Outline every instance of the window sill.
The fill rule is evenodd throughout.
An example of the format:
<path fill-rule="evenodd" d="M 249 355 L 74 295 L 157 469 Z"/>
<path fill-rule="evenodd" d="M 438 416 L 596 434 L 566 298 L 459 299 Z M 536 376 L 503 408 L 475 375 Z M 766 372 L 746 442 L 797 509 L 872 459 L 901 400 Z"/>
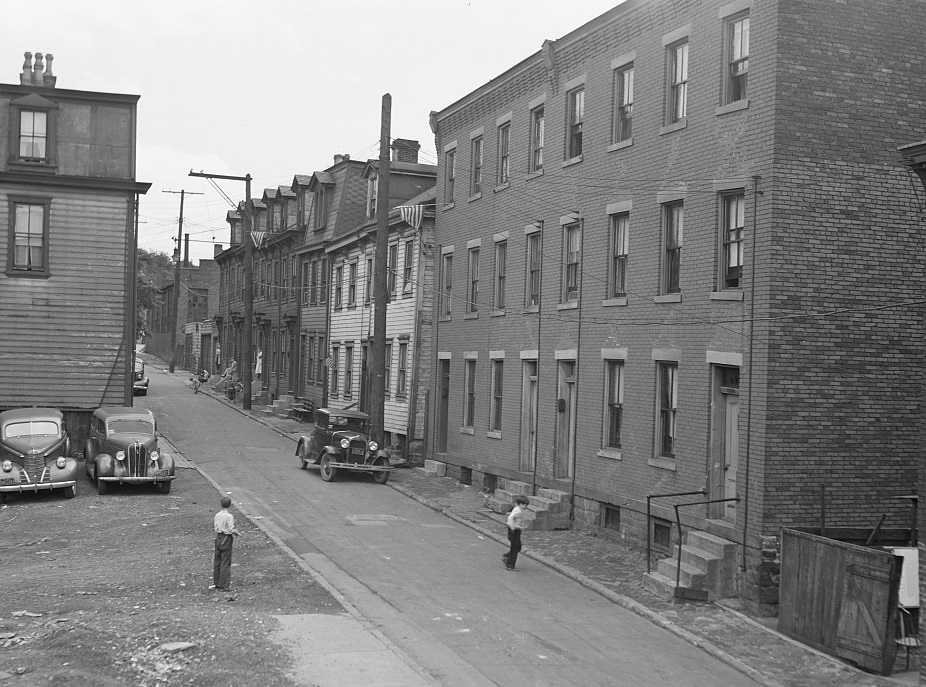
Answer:
<path fill-rule="evenodd" d="M 682 293 L 671 293 L 669 294 L 658 295 L 654 297 L 654 303 L 678 303 L 682 302 Z"/>
<path fill-rule="evenodd" d="M 465 426 L 460 428 L 460 434 L 474 435 L 474 428 L 470 426 L 468 427 Z"/>
<path fill-rule="evenodd" d="M 498 317 L 505 316 L 506 314 L 506 310 L 504 309 L 496 309 L 498 310 L 493 310 L 490 314 L 491 317 Z"/>
<path fill-rule="evenodd" d="M 633 143 L 633 137 L 612 144 L 607 147 L 607 152 L 612 152 L 630 147 Z"/>
<path fill-rule="evenodd" d="M 356 303 L 350 303 L 347 305 L 347 309 L 350 310 L 355 310 L 357 307 Z"/>
<path fill-rule="evenodd" d="M 667 134 L 687 128 L 687 116 L 678 121 L 661 127 L 659 131 L 659 135 Z"/>
<path fill-rule="evenodd" d="M 454 208 L 455 204 L 454 202 L 447 202 L 443 204 L 442 209 L 442 210 L 446 211 Z"/>
<path fill-rule="evenodd" d="M 602 307 L 628 306 L 628 297 L 614 297 L 616 298 L 606 299 L 601 302 Z"/>
<path fill-rule="evenodd" d="M 509 188 L 510 186 L 510 181 L 506 181 L 506 182 L 501 183 L 492 190 L 496 193 L 497 193 L 504 190 Z"/>
<path fill-rule="evenodd" d="M 17 158 L 9 159 L 8 166 L 9 171 L 26 171 L 34 173 L 53 174 L 57 174 L 57 164 L 50 161 L 27 161 Z"/>
<path fill-rule="evenodd" d="M 527 181 L 544 175 L 544 170 L 540 169 L 528 173 L 526 177 Z"/>
<path fill-rule="evenodd" d="M 659 457 L 648 458 L 648 463 L 650 466 L 675 472 L 677 470 L 675 458 Z"/>
<path fill-rule="evenodd" d="M 561 165 L 562 169 L 582 162 L 583 158 L 581 154 L 580 155 L 573 157 L 563 161 Z"/>
<path fill-rule="evenodd" d="M 482 192 L 480 191 L 473 194 L 468 198 L 468 202 L 472 202 L 474 201 L 482 198 Z"/>
<path fill-rule="evenodd" d="M 744 295 L 742 291 L 724 290 L 726 291 L 715 291 L 710 294 L 710 300 L 723 301 L 744 301 Z"/>
<path fill-rule="evenodd" d="M 473 313 L 468 313 L 464 314 L 464 320 L 478 319 L 478 312 L 471 312 Z"/>
<path fill-rule="evenodd" d="M 46 271 L 23 270 L 9 269 L 5 272 L 7 276 L 13 278 L 50 278 L 50 273 Z"/>
<path fill-rule="evenodd" d="M 539 313 L 539 305 L 529 305 L 525 307 L 524 312 L 527 313 Z"/>
<path fill-rule="evenodd" d="M 486 434 L 486 438 L 493 439 L 502 440 L 502 431 L 488 431 Z"/>
<path fill-rule="evenodd" d="M 570 301 L 563 303 L 557 304 L 556 308 L 558 311 L 567 310 L 578 309 L 578 300 L 574 301 Z"/>
<path fill-rule="evenodd" d="M 452 320 L 452 316 L 450 315 L 442 315 L 440 316 L 439 317 L 439 322 L 447 322 Z"/>
<path fill-rule="evenodd" d="M 621 449 L 613 448 L 600 448 L 596 451 L 597 456 L 605 458 L 618 460 L 622 460 L 622 454 Z"/>
<path fill-rule="evenodd" d="M 721 106 L 715 107 L 715 115 L 718 116 L 724 115 L 729 113 L 748 109 L 750 103 L 749 99 L 745 99 L 737 101 Z"/>

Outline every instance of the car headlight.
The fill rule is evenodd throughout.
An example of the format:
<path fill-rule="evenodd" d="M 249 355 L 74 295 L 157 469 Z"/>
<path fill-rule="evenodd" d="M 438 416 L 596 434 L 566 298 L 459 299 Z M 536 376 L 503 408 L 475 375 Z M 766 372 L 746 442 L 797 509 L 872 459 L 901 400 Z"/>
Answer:
<path fill-rule="evenodd" d="M 121 450 L 116 453 L 115 457 L 117 461 L 124 461 L 125 459 L 125 452 Z"/>
<path fill-rule="evenodd" d="M 63 469 L 65 468 L 67 463 L 65 457 L 61 456 L 59 456 L 56 460 L 56 465 L 59 469 Z"/>
<path fill-rule="evenodd" d="M 156 451 L 152 451 L 149 455 L 149 459 L 153 462 L 154 462 L 158 461 L 159 457 L 159 453 Z"/>
<path fill-rule="evenodd" d="M 350 444 L 350 440 L 346 438 L 342 438 L 340 442 L 340 447 L 344 449 L 345 449 L 349 448 Z"/>
<path fill-rule="evenodd" d="M 376 451 L 378 447 L 378 443 L 375 441 L 370 441 L 368 445 L 369 450 L 372 451 Z"/>
<path fill-rule="evenodd" d="M 2 464 L 2 470 L 5 472 L 11 472 L 12 470 L 12 462 L 9 460 L 4 460 Z"/>

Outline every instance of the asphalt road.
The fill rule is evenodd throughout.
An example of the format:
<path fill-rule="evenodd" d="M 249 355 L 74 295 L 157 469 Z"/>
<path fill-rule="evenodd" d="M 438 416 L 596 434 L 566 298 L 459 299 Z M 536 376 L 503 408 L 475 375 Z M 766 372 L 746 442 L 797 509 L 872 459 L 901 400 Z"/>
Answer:
<path fill-rule="evenodd" d="M 454 687 L 490 685 L 590 685 L 742 687 L 751 680 L 669 632 L 530 559 L 520 559 L 518 572 L 507 572 L 499 559 L 504 550 L 498 544 L 365 476 L 340 473 L 336 482 L 323 483 L 316 468 L 300 471 L 292 441 L 204 394 L 195 394 L 177 378 L 149 369 L 150 395 L 135 400 L 156 412 L 159 431 L 250 514 L 258 519 L 335 588 L 374 626 L 439 684 Z M 235 576 L 247 576 L 247 569 L 236 569 Z"/>

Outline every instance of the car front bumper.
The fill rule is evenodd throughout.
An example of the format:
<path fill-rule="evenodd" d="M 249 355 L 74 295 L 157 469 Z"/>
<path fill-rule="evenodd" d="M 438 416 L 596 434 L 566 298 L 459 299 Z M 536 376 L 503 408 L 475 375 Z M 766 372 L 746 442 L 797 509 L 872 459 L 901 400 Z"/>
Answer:
<path fill-rule="evenodd" d="M 98 480 L 106 482 L 135 484 L 168 482 L 175 479 L 176 475 L 141 476 L 101 476 L 96 477 Z"/>
<path fill-rule="evenodd" d="M 72 487 L 76 486 L 76 480 L 72 480 L 51 482 L 18 482 L 11 484 L 6 484 L 11 480 L 0 478 L 0 493 L 24 493 L 44 491 L 49 491 L 55 489 Z"/>

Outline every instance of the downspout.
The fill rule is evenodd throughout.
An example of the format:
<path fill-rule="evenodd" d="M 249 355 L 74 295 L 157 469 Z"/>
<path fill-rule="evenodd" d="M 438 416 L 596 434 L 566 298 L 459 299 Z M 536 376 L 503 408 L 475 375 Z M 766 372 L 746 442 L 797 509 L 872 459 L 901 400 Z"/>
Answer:
<path fill-rule="evenodd" d="M 579 217 L 579 234 L 581 243 L 579 264 L 580 268 L 576 275 L 579 280 L 578 299 L 578 309 L 577 342 L 575 376 L 575 393 L 577 400 L 579 396 L 579 374 L 581 355 L 582 305 L 582 285 L 584 281 L 581 268 L 584 264 L 584 221 Z M 570 491 L 570 506 L 569 517 L 570 523 L 574 523 L 575 499 L 575 487 L 577 478 L 576 459 L 576 432 L 572 431 L 572 477 Z"/>
<path fill-rule="evenodd" d="M 539 455 L 538 446 L 540 405 L 539 401 L 541 396 L 540 389 L 541 349 L 541 329 L 543 317 L 542 310 L 543 276 L 544 254 L 544 220 L 534 220 L 539 225 L 540 239 L 539 253 L 540 267 L 538 290 L 537 345 L 536 375 L 537 379 L 536 390 L 537 401 L 534 422 L 534 444 L 533 449 L 532 490 L 536 495 L 537 483 L 537 467 Z"/>
<path fill-rule="evenodd" d="M 756 175 L 753 179 L 754 187 L 753 213 L 752 270 L 750 281 L 750 316 L 748 345 L 749 359 L 747 403 L 748 402 L 745 456 L 745 483 L 743 501 L 743 509 L 742 556 L 741 569 L 745 570 L 747 566 L 747 538 L 749 514 L 749 506 L 751 442 L 753 399 L 754 341 L 755 313 L 755 288 L 757 265 L 756 255 L 757 251 L 757 212 L 758 198 L 764 193 L 757 188 L 761 177 Z"/>
<path fill-rule="evenodd" d="M 432 319 L 434 330 L 434 343 L 431 348 L 434 352 L 431 361 L 433 371 L 432 380 L 432 388 L 434 392 L 434 397 L 440 404 L 440 386 L 441 382 L 440 367 L 438 356 L 440 350 L 439 337 L 443 298 L 443 277 L 444 262 L 442 244 L 435 244 L 434 250 L 437 263 L 435 268 L 438 279 L 437 288 L 432 291 Z M 438 416 L 440 412 L 434 412 L 431 436 L 431 450 L 430 455 L 437 456 L 436 444 L 440 430 Z M 435 239 L 437 238 L 436 225 L 436 205 L 435 208 Z M 436 299 L 437 308 L 433 308 Z"/>
<path fill-rule="evenodd" d="M 418 368 L 421 344 L 420 336 L 421 330 L 421 296 L 423 288 L 423 278 L 421 270 L 421 257 L 424 249 L 423 244 L 423 231 L 416 230 L 415 275 L 413 282 L 415 286 L 415 308 L 414 343 L 412 349 L 412 364 L 410 369 L 415 372 L 411 375 L 406 441 L 403 450 L 403 458 L 407 463 L 410 442 L 414 439 L 417 425 L 418 401 L 417 395 L 418 391 Z M 424 223 L 424 214 L 422 210 L 422 230 Z"/>

